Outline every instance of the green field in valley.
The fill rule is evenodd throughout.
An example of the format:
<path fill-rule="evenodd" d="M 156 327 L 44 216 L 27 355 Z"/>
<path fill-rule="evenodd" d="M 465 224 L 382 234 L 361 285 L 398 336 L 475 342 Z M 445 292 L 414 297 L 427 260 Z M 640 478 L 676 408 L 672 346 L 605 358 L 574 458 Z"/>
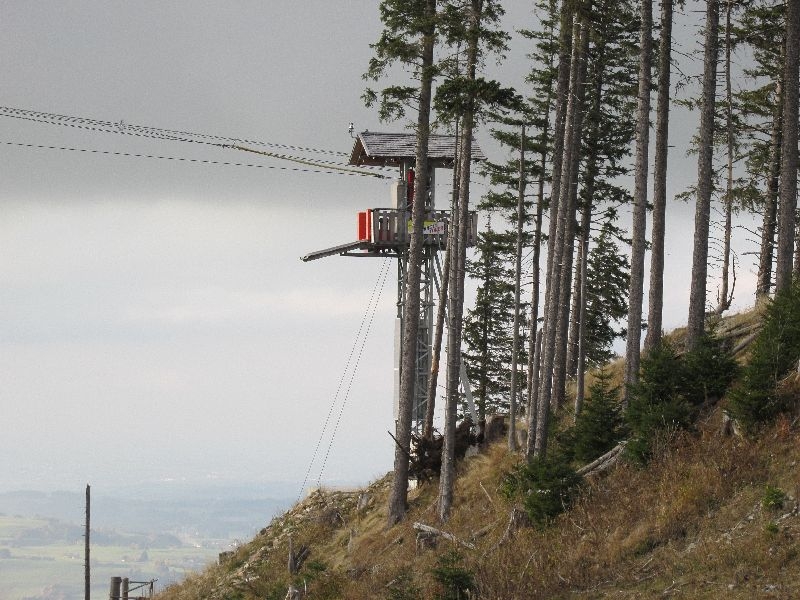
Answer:
<path fill-rule="evenodd" d="M 51 519 L 0 516 L 0 597 L 4 600 L 65 600 L 83 597 L 84 583 L 84 544 L 81 531 L 75 538 L 75 528 Z M 185 543 L 179 546 L 157 548 L 145 546 L 137 536 L 130 544 L 91 545 L 91 558 L 92 598 L 104 598 L 108 595 L 109 581 L 112 576 L 128 577 L 131 581 L 147 581 L 157 578 L 156 589 L 161 589 L 170 583 L 179 581 L 187 572 L 200 569 L 206 564 L 216 560 L 220 549 L 207 542 L 203 545 Z M 46 539 L 48 534 L 53 536 L 49 543 L 27 543 L 32 539 Z M 65 531 L 75 539 L 58 539 Z M 114 538 L 125 537 L 117 533 Z"/>

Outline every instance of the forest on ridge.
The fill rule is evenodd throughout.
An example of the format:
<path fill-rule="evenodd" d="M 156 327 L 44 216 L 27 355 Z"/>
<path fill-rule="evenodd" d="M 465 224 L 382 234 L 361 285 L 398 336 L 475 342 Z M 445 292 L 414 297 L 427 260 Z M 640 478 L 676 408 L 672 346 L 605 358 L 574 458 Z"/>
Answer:
<path fill-rule="evenodd" d="M 513 89 L 491 78 L 491 67 L 504 57 L 510 35 L 500 28 L 504 4 L 498 0 L 385 2 L 380 3 L 383 29 L 364 77 L 370 85 L 363 97 L 386 120 L 407 120 L 416 129 L 416 178 L 427 181 L 427 150 L 431 131 L 453 132 L 460 141 L 452 204 L 452 221 L 445 262 L 447 364 L 442 375 L 446 390 L 438 505 L 440 521 L 446 523 L 452 503 L 457 419 L 462 410 L 458 382 L 459 350 L 463 345 L 480 421 L 497 412 L 509 415 L 508 446 L 517 449 L 516 421 L 522 416 L 528 434 L 520 449 L 529 462 L 547 458 L 552 418 L 567 409 L 577 421 L 584 405 L 586 372 L 609 361 L 613 340 L 624 337 L 626 349 L 618 410 L 630 414 L 641 394 L 642 363 L 670 352 L 695 356 L 714 344 L 713 323 L 729 309 L 735 290 L 736 258 L 731 248 L 733 217 L 742 212 L 759 217 L 758 284 L 754 301 L 787 292 L 800 268 L 800 253 L 795 253 L 798 158 L 798 61 L 800 9 L 797 2 L 713 0 L 696 5 L 663 0 L 657 15 L 653 2 L 604 2 L 600 0 L 536 1 L 530 24 L 516 24 L 531 46 L 525 89 Z M 691 279 L 685 343 L 679 350 L 662 344 L 667 190 L 670 113 L 678 86 L 698 91 L 679 103 L 699 113 L 699 127 L 689 147 L 678 150 L 696 156 L 696 183 L 680 195 L 695 206 Z M 406 320 L 393 484 L 388 517 L 389 524 L 403 520 L 411 444 L 412 377 L 419 302 L 419 270 L 426 189 L 417 185 L 413 205 L 413 223 L 404 312 Z M 703 69 L 697 78 L 675 71 L 672 32 L 675 10 L 697 10 L 703 4 L 698 53 Z M 473 132 L 485 126 L 508 152 L 505 163 L 474 164 L 470 157 Z M 479 237 L 474 258 L 467 258 L 465 226 L 471 201 L 490 221 Z M 488 174 L 492 185 L 488 194 L 470 199 L 470 174 L 475 168 Z M 464 306 L 464 279 L 468 275 L 479 282 L 475 306 Z M 711 233 L 712 207 L 723 216 L 720 236 Z M 707 287 L 711 276 L 721 281 L 715 300 Z M 630 228 L 620 220 L 621 210 L 633 213 Z M 566 388 L 574 382 L 574 401 L 567 406 Z M 399 69 L 409 77 L 400 85 L 393 78 Z M 427 421 L 422 438 L 434 435 Z"/>

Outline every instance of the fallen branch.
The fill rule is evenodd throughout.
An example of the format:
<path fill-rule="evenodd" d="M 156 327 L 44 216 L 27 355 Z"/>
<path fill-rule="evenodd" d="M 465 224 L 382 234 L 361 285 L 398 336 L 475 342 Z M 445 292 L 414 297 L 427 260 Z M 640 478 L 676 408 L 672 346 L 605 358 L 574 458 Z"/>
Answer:
<path fill-rule="evenodd" d="M 494 502 L 491 496 L 485 488 L 482 482 L 478 482 L 480 487 L 487 497 L 492 505 L 494 505 Z"/>
<path fill-rule="evenodd" d="M 762 326 L 762 322 L 757 322 L 753 323 L 748 323 L 736 326 L 726 330 L 722 330 L 715 333 L 715 337 L 719 340 L 725 340 L 737 337 L 756 331 L 760 330 Z"/>
<path fill-rule="evenodd" d="M 414 522 L 413 525 L 413 529 L 435 536 L 439 536 L 470 549 L 474 549 L 475 548 L 474 544 L 460 540 L 452 534 L 418 522 Z"/>
<path fill-rule="evenodd" d="M 474 540 L 487 534 L 490 532 L 498 525 L 499 521 L 494 521 L 494 522 L 484 527 L 473 533 L 472 533 L 471 538 L 474 542 Z"/>
<path fill-rule="evenodd" d="M 399 449 L 405 454 L 409 461 L 413 460 L 411 456 L 408 451 L 404 448 L 393 434 L 389 431 L 386 431 L 395 442 Z"/>
<path fill-rule="evenodd" d="M 508 524 L 505 532 L 501 539 L 497 545 L 498 547 L 504 544 L 511 539 L 516 531 L 522 527 L 530 525 L 530 520 L 526 512 L 517 507 L 513 507 L 510 514 Z"/>
<path fill-rule="evenodd" d="M 732 349 L 731 354 L 735 355 L 747 348 L 756 338 L 760 332 L 760 330 L 749 335 L 741 341 Z"/>
<path fill-rule="evenodd" d="M 583 467 L 577 470 L 577 475 L 584 476 L 606 470 L 616 463 L 627 442 L 628 441 L 622 441 L 609 451 Z"/>

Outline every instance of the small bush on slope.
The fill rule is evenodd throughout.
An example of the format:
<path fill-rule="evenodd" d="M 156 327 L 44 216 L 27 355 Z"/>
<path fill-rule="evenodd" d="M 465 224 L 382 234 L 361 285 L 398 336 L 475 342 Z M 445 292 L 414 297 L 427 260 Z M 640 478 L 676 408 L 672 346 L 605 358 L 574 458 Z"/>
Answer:
<path fill-rule="evenodd" d="M 589 397 L 575 423 L 570 440 L 572 448 L 571 455 L 574 460 L 586 464 L 612 449 L 623 437 L 623 421 L 618 401 L 618 388 L 611 385 L 611 376 L 606 370 L 602 369 L 596 375 L 594 380 L 589 389 Z"/>
<path fill-rule="evenodd" d="M 626 414 L 626 420 L 631 432 L 631 438 L 626 448 L 627 453 L 636 463 L 645 464 L 651 458 L 653 441 L 657 433 L 666 429 L 682 429 L 690 424 L 690 407 L 683 395 L 684 385 L 684 374 L 681 362 L 674 349 L 668 342 L 664 341 L 642 358 L 640 380 L 631 387 L 630 399 Z"/>
<path fill-rule="evenodd" d="M 718 339 L 713 328 L 701 336 L 694 349 L 684 354 L 681 359 L 683 380 L 681 385 L 684 397 L 695 408 L 716 404 L 722 397 L 739 374 L 739 366 L 730 351 L 728 344 Z"/>
<path fill-rule="evenodd" d="M 662 432 L 690 427 L 700 409 L 714 404 L 721 398 L 738 374 L 738 366 L 726 345 L 716 338 L 712 332 L 703 335 L 694 349 L 680 357 L 668 342 L 663 342 L 643 357 L 640 378 L 631 388 L 631 397 L 626 416 L 632 436 L 627 448 L 627 454 L 636 462 L 643 464 L 651 457 L 654 438 Z"/>
<path fill-rule="evenodd" d="M 744 370 L 740 385 L 735 388 L 730 396 L 729 409 L 731 414 L 747 432 L 753 432 L 788 407 L 790 399 L 778 391 L 780 381 L 795 367 L 800 356 L 800 284 L 795 283 L 792 287 L 777 295 L 766 307 L 763 327 L 753 345 L 750 360 Z"/>
<path fill-rule="evenodd" d="M 578 491 L 581 479 L 571 467 L 563 455 L 551 452 L 548 456 L 521 462 L 507 474 L 502 489 L 507 498 L 520 498 L 530 520 L 540 525 L 546 525 L 570 506 Z"/>
<path fill-rule="evenodd" d="M 436 600 L 464 600 L 471 598 L 476 586 L 473 573 L 463 565 L 463 557 L 455 551 L 449 551 L 438 558 L 437 565 L 432 571 L 433 577 L 442 588 L 435 596 Z"/>

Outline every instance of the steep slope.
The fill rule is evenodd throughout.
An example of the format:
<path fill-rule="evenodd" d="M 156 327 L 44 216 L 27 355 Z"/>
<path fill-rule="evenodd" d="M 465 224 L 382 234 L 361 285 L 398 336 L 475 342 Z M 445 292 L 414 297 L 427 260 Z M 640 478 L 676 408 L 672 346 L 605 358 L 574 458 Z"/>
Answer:
<path fill-rule="evenodd" d="M 456 598 L 444 593 L 447 583 L 474 581 L 474 597 L 493 599 L 674 596 L 696 598 L 800 597 L 800 472 L 800 425 L 796 413 L 784 415 L 753 439 L 731 435 L 723 423 L 724 403 L 705 412 L 692 431 L 666 434 L 658 440 L 654 460 L 644 469 L 622 462 L 604 474 L 589 476 L 573 506 L 545 528 L 526 524 L 523 513 L 502 494 L 504 477 L 520 458 L 507 452 L 504 444 L 497 444 L 461 463 L 452 519 L 443 526 L 435 519 L 436 481 L 412 491 L 407 521 L 385 530 L 388 476 L 357 492 L 318 490 L 275 521 L 221 565 L 215 565 L 158 595 L 163 600 L 286 598 L 290 585 L 301 593 L 291 597 L 324 598 Z M 752 335 L 756 315 L 728 319 L 717 331 L 734 333 L 734 344 Z M 800 385 L 794 375 L 783 382 L 787 392 L 797 398 Z M 425 525 L 439 529 L 439 536 L 423 529 Z"/>
<path fill-rule="evenodd" d="M 698 598 L 800 597 L 800 515 L 798 511 L 800 439 L 796 420 L 784 417 L 754 442 L 718 433 L 716 412 L 697 432 L 680 434 L 664 442 L 664 449 L 648 470 L 622 464 L 607 475 L 589 479 L 578 503 L 548 528 L 508 527 L 513 507 L 498 492 L 504 472 L 516 461 L 499 445 L 465 462 L 459 482 L 454 518 L 444 527 L 457 541 L 440 538 L 434 549 L 412 525 L 417 522 L 435 526 L 435 485 L 426 486 L 413 493 L 408 521 L 385 532 L 386 479 L 358 493 L 317 491 L 268 527 L 222 566 L 215 566 L 158 595 L 162 600 L 206 598 L 284 598 L 290 584 L 308 589 L 310 598 L 434 597 L 438 586 L 433 574 L 442 556 L 455 549 L 462 558 L 458 567 L 475 575 L 480 598 L 558 598 L 581 594 L 590 597 L 641 597 L 661 594 Z M 305 545 L 311 550 L 297 575 L 291 577 L 287 568 L 290 539 L 295 552 Z M 410 595 L 415 586 L 421 595 Z"/>

